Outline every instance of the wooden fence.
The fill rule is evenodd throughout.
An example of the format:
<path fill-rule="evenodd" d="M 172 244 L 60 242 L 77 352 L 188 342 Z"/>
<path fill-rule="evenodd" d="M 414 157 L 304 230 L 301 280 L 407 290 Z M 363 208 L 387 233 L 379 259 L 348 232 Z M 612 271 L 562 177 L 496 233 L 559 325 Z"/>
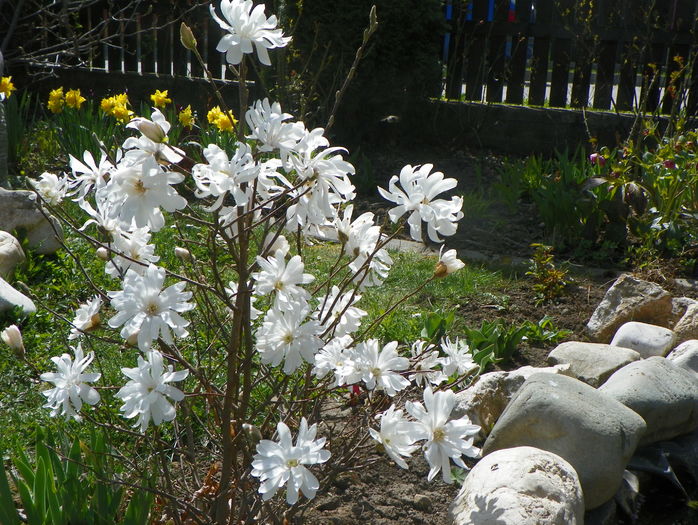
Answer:
<path fill-rule="evenodd" d="M 215 49 L 224 32 L 210 16 L 208 4 L 178 9 L 169 9 L 161 3 L 157 3 L 144 14 L 137 15 L 128 21 L 109 19 L 107 10 L 96 7 L 92 7 L 85 11 L 85 20 L 88 26 L 98 20 L 103 22 L 103 33 L 102 44 L 94 47 L 87 57 L 82 57 L 82 67 L 95 71 L 115 73 L 136 73 L 145 75 L 176 76 L 195 78 L 205 78 L 204 71 L 199 62 L 180 42 L 179 31 L 179 23 L 182 19 L 191 27 L 196 36 L 202 57 L 213 78 L 223 80 L 232 80 L 233 74 L 225 67 L 223 55 Z"/>
<path fill-rule="evenodd" d="M 695 31 L 698 0 L 444 0 L 444 12 L 448 25 L 442 56 L 445 73 L 443 93 L 447 99 L 557 107 L 591 107 L 602 110 L 629 110 L 642 106 L 648 111 L 668 113 L 680 107 L 694 115 L 698 105 L 698 73 L 694 63 L 698 48 L 698 36 Z M 223 31 L 210 16 L 207 3 L 199 6 L 200 0 L 152 0 L 146 12 L 123 20 L 109 18 L 107 9 L 94 5 L 81 14 L 81 22 L 86 28 L 101 27 L 102 40 L 80 59 L 80 68 L 93 71 L 165 77 L 203 78 L 204 72 L 196 58 L 179 43 L 179 20 L 184 19 L 194 29 L 204 61 L 215 79 L 232 80 L 233 75 L 225 65 L 223 55 L 215 49 Z"/>
<path fill-rule="evenodd" d="M 450 27 L 444 43 L 443 57 L 446 65 L 445 96 L 450 99 L 559 107 L 591 107 L 603 110 L 629 110 L 642 105 L 648 111 L 669 113 L 680 104 L 692 114 L 698 103 L 698 74 L 694 64 L 697 49 L 695 29 L 697 1 L 693 0 L 450 0 L 445 3 L 445 14 Z"/>

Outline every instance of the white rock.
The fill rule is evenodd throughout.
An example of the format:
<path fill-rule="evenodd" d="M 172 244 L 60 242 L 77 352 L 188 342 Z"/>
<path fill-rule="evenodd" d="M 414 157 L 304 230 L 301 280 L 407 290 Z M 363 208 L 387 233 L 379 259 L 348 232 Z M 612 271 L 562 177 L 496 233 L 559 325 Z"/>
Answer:
<path fill-rule="evenodd" d="M 17 306 L 21 307 L 24 313 L 28 314 L 36 312 L 36 308 L 32 300 L 17 290 L 4 280 L 5 279 L 0 278 L 0 312 L 11 310 Z"/>
<path fill-rule="evenodd" d="M 30 191 L 20 190 L 7 190 L 0 187 L 0 224 L 3 230 L 11 232 L 17 228 L 23 228 L 27 234 L 28 246 L 33 249 L 37 249 L 38 253 L 53 253 L 61 246 L 57 241 L 55 232 L 40 209 L 36 201 L 36 194 Z M 62 240 L 62 231 L 58 222 L 53 217 L 52 219 Z"/>
<path fill-rule="evenodd" d="M 665 356 L 674 346 L 676 339 L 676 334 L 670 329 L 655 325 L 633 321 L 624 324 L 618 329 L 611 342 L 611 345 L 620 347 L 629 348 L 639 352 L 642 358 L 647 358 L 653 356 Z"/>
<path fill-rule="evenodd" d="M 679 367 L 698 375 L 698 339 L 692 339 L 683 342 L 668 354 L 666 358 L 673 364 Z"/>
<path fill-rule="evenodd" d="M 672 308 L 671 321 L 668 327 L 673 328 L 676 323 L 683 317 L 687 310 L 689 306 L 694 304 L 698 304 L 697 300 L 687 297 L 673 297 L 672 300 Z"/>
<path fill-rule="evenodd" d="M 456 403 L 452 413 L 452 418 L 457 419 L 467 414 L 472 423 L 481 427 L 478 439 L 485 439 L 513 396 L 527 378 L 536 373 L 544 373 L 570 375 L 569 365 L 559 365 L 554 367 L 544 368 L 525 366 L 513 371 L 508 372 L 500 371 L 487 373 L 478 377 L 475 383 L 466 389 L 456 394 Z"/>
<path fill-rule="evenodd" d="M 584 505 L 581 486 L 577 474 L 572 466 L 562 458 L 549 452 L 531 447 L 518 447 L 497 451 L 482 459 L 468 474 L 457 497 L 451 507 L 454 525 L 482 525 L 489 524 L 510 525 L 583 525 Z"/>
<path fill-rule="evenodd" d="M 6 279 L 11 276 L 16 266 L 25 260 L 25 255 L 18 240 L 14 236 L 7 232 L 0 230 L 0 277 Z"/>
<path fill-rule="evenodd" d="M 636 413 L 611 397 L 576 379 L 559 375 L 535 374 L 528 379 L 513 398 L 497 422 L 482 449 L 483 456 L 502 449 L 520 446 L 531 446 L 552 452 L 567 460 L 577 471 L 584 493 L 585 506 L 587 510 L 601 505 L 613 497 L 621 484 L 625 468 L 646 428 L 644 420 Z"/>
<path fill-rule="evenodd" d="M 594 312 L 586 327 L 587 332 L 594 341 L 605 343 L 611 340 L 614 333 L 623 323 L 634 320 L 656 324 L 662 326 L 668 326 L 672 313 L 672 306 L 671 295 L 659 285 L 638 279 L 628 274 L 624 274 L 611 286 Z"/>
<path fill-rule="evenodd" d="M 641 446 L 662 440 L 670 439 L 698 428 L 698 379 L 695 375 L 673 364 L 665 358 L 656 356 L 632 363 L 614 373 L 599 389 L 600 392 L 618 401 L 633 410 L 645 420 L 647 429 L 640 442 Z"/>
<path fill-rule="evenodd" d="M 689 305 L 681 318 L 677 322 L 674 327 L 674 331 L 676 334 L 677 342 L 683 342 L 692 339 L 698 339 L 698 303 Z"/>
<path fill-rule="evenodd" d="M 605 382 L 612 373 L 633 361 L 640 359 L 640 354 L 634 350 L 605 344 L 570 341 L 562 343 L 555 348 L 548 356 L 548 362 L 552 365 L 568 364 L 572 376 L 594 387 L 598 387 Z"/>

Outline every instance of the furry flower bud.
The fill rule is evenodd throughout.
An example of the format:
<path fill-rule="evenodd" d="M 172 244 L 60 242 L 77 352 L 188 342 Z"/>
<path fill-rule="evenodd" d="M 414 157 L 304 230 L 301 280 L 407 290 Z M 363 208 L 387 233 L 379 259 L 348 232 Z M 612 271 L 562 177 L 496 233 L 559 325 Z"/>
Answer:
<path fill-rule="evenodd" d="M 22 335 L 19 329 L 16 325 L 12 325 L 0 332 L 0 337 L 6 345 L 7 344 L 17 357 L 23 358 L 25 354 L 25 350 Z"/>

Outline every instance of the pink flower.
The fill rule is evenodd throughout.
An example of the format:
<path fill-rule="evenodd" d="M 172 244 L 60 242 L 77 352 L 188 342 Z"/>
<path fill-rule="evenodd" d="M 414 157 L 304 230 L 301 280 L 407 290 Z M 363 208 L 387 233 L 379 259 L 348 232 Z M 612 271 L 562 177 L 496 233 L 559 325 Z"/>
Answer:
<path fill-rule="evenodd" d="M 602 167 L 606 164 L 606 160 L 601 154 L 597 153 L 593 153 L 589 156 L 589 160 L 592 165 L 597 165 Z"/>
<path fill-rule="evenodd" d="M 663 162 L 663 166 L 667 169 L 676 169 L 676 164 L 674 160 L 668 159 L 670 160 L 666 160 Z"/>

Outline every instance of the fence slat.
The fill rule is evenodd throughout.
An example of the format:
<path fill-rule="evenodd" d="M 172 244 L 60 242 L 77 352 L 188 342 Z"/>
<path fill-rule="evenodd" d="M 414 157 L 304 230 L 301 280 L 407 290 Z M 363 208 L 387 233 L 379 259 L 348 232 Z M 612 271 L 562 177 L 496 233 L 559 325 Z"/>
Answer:
<path fill-rule="evenodd" d="M 683 77 L 679 72 L 687 63 L 689 52 L 689 46 L 683 45 L 676 45 L 669 48 L 668 61 L 664 86 L 665 90 L 662 102 L 662 112 L 668 114 L 672 112 L 672 107 L 677 100 L 675 97 L 680 96 L 679 90 L 680 90 Z"/>
<path fill-rule="evenodd" d="M 504 81 L 504 77 L 505 59 L 504 54 L 506 39 L 501 36 L 494 36 L 488 39 L 488 46 L 489 50 L 487 64 L 488 64 L 487 73 L 487 102 L 502 102 Z"/>
<path fill-rule="evenodd" d="M 661 44 L 651 44 L 647 52 L 644 62 L 643 83 L 642 87 L 641 98 L 645 103 L 646 110 L 651 112 L 656 110 L 659 106 L 661 83 L 661 75 L 664 68 L 664 46 Z"/>
<path fill-rule="evenodd" d="M 614 79 L 617 46 L 616 42 L 603 41 L 600 44 L 595 83 L 595 89 L 593 107 L 597 109 L 601 109 L 605 110 L 610 108 L 611 103 Z"/>
<path fill-rule="evenodd" d="M 542 106 L 545 102 L 550 44 L 550 38 L 546 37 L 536 37 L 534 41 L 531 68 L 531 77 L 529 89 L 529 104 Z"/>
<path fill-rule="evenodd" d="M 117 22 L 109 18 L 108 14 L 105 9 L 104 15 L 105 17 L 105 26 L 106 36 L 105 40 L 107 47 L 107 52 L 106 50 L 109 71 L 114 72 L 121 72 L 122 68 L 121 33 Z"/>
<path fill-rule="evenodd" d="M 152 14 L 137 17 L 137 22 L 139 26 L 141 71 L 143 73 L 156 73 L 156 45 L 155 32 Z"/>
<path fill-rule="evenodd" d="M 589 104 L 589 95 L 591 78 L 593 55 L 594 55 L 593 42 L 589 41 L 576 41 L 575 58 L 575 64 L 570 106 L 575 107 L 587 107 Z"/>
<path fill-rule="evenodd" d="M 137 29 L 135 18 L 126 22 L 122 22 L 121 28 L 123 35 L 124 70 L 126 72 L 138 72 L 139 61 L 138 52 Z"/>
<path fill-rule="evenodd" d="M 222 78 L 221 69 L 224 55 L 216 49 L 218 43 L 222 36 L 220 28 L 217 24 L 213 24 L 209 22 L 205 26 L 205 36 L 207 43 L 206 49 L 207 53 L 206 60 L 208 69 L 216 79 Z"/>
<path fill-rule="evenodd" d="M 550 93 L 550 98 L 549 102 L 551 107 L 565 107 L 567 104 L 568 84 L 568 80 L 570 68 L 570 57 L 571 41 L 568 39 L 560 39 L 558 38 L 553 41 L 552 48 L 552 69 Z"/>
<path fill-rule="evenodd" d="M 520 33 L 513 36 L 511 42 L 511 57 L 506 71 L 507 83 L 507 90 L 506 103 L 519 104 L 523 103 L 524 87 L 528 46 L 528 38 Z"/>
<path fill-rule="evenodd" d="M 172 30 L 172 22 L 171 17 L 162 13 L 158 13 L 155 17 L 154 21 L 156 29 L 157 63 L 157 71 L 158 75 L 171 75 L 173 39 Z"/>
<path fill-rule="evenodd" d="M 617 110 L 624 111 L 632 109 L 636 101 L 636 66 L 634 62 L 634 57 L 636 53 L 635 45 L 632 41 L 627 41 L 622 45 L 622 49 L 620 61 L 620 68 L 619 81 L 615 106 Z"/>
<path fill-rule="evenodd" d="M 483 84 L 485 80 L 485 60 L 487 52 L 487 44 L 484 29 L 489 7 L 487 0 L 473 0 L 472 7 L 472 21 L 468 22 L 464 24 L 468 41 L 466 53 L 466 58 L 467 62 L 465 72 L 466 89 L 465 96 L 466 100 L 478 101 L 482 100 Z"/>
<path fill-rule="evenodd" d="M 465 13 L 462 2 L 458 1 L 452 5 L 452 17 L 450 23 L 450 33 L 448 51 L 448 59 L 446 81 L 446 97 L 449 99 L 460 99 L 462 92 L 465 46 L 466 35 L 465 30 Z"/>

